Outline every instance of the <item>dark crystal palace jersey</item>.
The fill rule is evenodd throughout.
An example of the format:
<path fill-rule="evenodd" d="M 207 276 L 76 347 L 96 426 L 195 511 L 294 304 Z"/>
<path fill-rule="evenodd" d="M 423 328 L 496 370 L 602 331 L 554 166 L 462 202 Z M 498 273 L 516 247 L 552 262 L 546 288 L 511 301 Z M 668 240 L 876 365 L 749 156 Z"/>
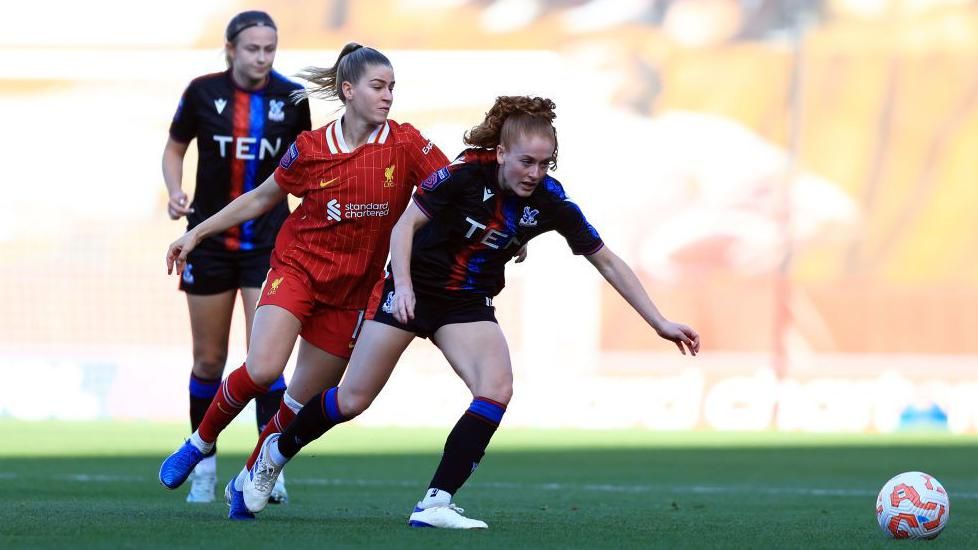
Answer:
<path fill-rule="evenodd" d="M 417 294 L 455 292 L 494 296 L 505 286 L 504 266 L 528 240 L 554 229 L 564 237 L 574 254 L 589 255 L 601 250 L 603 242 L 597 232 L 588 222 L 579 207 L 567 197 L 560 183 L 550 176 L 545 176 L 530 196 L 525 199 L 500 188 L 497 179 L 498 166 L 495 151 L 471 149 L 465 151 L 450 165 L 437 171 L 420 184 L 413 197 L 414 203 L 431 219 L 414 234 L 411 262 L 412 285 Z"/>
<path fill-rule="evenodd" d="M 234 83 L 229 70 L 200 77 L 192 81 L 184 92 L 170 127 L 170 136 L 176 141 L 187 143 L 196 138 L 199 157 L 192 207 L 195 211 L 188 216 L 188 230 L 217 212 L 237 197 L 261 184 L 274 170 L 280 158 L 299 133 L 312 128 L 308 100 L 294 104 L 289 94 L 302 86 L 272 71 L 267 85 L 261 89 L 248 91 L 240 88 Z M 272 210 L 261 216 L 205 240 L 200 246 L 212 250 L 271 250 L 278 231 L 289 212 L 287 202 L 283 201 Z"/>

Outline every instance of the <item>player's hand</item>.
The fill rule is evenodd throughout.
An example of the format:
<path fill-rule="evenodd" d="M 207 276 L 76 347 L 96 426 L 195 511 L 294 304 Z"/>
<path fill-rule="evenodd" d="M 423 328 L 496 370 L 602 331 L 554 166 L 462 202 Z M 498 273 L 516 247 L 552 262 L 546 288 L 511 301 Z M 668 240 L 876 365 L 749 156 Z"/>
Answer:
<path fill-rule="evenodd" d="M 662 326 L 657 329 L 658 335 L 664 339 L 669 340 L 675 343 L 682 354 L 686 354 L 688 350 L 693 357 L 699 352 L 700 344 L 700 338 L 697 332 L 690 327 L 682 324 L 666 321 Z"/>
<path fill-rule="evenodd" d="M 520 263 L 526 260 L 528 249 L 527 245 L 523 245 L 519 250 L 515 258 L 515 263 Z"/>
<path fill-rule="evenodd" d="M 182 274 L 186 264 L 188 255 L 196 246 L 198 242 L 195 231 L 189 231 L 181 237 L 169 245 L 166 257 L 167 273 L 172 274 L 175 267 L 178 276 Z"/>
<path fill-rule="evenodd" d="M 392 314 L 397 321 L 401 323 L 406 323 L 414 319 L 415 295 L 412 288 L 395 288 L 395 292 L 392 301 Z"/>
<path fill-rule="evenodd" d="M 188 197 L 183 191 L 179 191 L 170 195 L 167 210 L 169 217 L 174 220 L 192 213 L 194 210 L 188 206 Z"/>

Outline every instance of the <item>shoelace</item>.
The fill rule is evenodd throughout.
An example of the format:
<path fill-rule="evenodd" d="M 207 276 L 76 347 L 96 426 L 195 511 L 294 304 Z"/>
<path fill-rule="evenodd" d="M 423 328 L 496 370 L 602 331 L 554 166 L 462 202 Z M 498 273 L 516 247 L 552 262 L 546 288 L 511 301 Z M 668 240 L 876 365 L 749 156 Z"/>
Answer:
<path fill-rule="evenodd" d="M 263 493 L 269 494 L 274 484 L 274 481 L 277 477 L 275 468 L 265 460 L 261 460 L 255 464 L 256 472 L 254 479 L 254 483 L 257 490 Z"/>
<path fill-rule="evenodd" d="M 448 508 L 456 512 L 461 515 L 464 513 L 464 509 L 458 506 L 454 503 L 449 503 Z"/>

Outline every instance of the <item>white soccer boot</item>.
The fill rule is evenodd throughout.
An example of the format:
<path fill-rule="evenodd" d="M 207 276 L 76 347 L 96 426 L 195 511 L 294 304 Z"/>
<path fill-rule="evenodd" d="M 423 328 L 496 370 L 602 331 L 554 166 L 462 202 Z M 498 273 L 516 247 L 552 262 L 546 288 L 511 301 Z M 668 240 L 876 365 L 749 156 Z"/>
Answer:
<path fill-rule="evenodd" d="M 268 502 L 284 464 L 277 464 L 269 455 L 269 447 L 277 444 L 280 434 L 276 433 L 266 438 L 255 462 L 245 478 L 242 489 L 246 506 L 251 512 L 256 513 L 262 511 Z"/>
<path fill-rule="evenodd" d="M 288 493 L 286 489 L 284 471 L 281 472 L 276 480 L 268 501 L 271 504 L 288 504 L 289 500 Z"/>
<path fill-rule="evenodd" d="M 427 527 L 457 529 L 487 529 L 488 525 L 482 521 L 465 517 L 464 510 L 453 503 L 442 506 L 433 506 L 422 509 L 420 501 L 410 516 L 408 524 L 412 527 Z"/>
<path fill-rule="evenodd" d="M 190 490 L 186 498 L 186 502 L 191 503 L 210 503 L 215 501 L 215 490 L 217 481 L 216 464 L 216 457 L 212 456 L 204 459 L 196 466 L 190 476 L 191 484 Z"/>

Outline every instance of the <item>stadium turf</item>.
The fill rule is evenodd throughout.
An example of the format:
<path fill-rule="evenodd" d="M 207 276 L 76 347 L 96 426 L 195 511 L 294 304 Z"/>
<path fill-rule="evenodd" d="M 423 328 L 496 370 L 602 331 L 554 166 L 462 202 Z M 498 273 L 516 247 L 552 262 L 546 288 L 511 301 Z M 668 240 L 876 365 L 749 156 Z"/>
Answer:
<path fill-rule="evenodd" d="M 159 461 L 182 441 L 183 426 L 135 423 L 2 422 L 0 430 L 0 548 L 70 547 L 147 548 L 327 548 L 358 547 L 419 548 L 892 548 L 875 523 L 875 493 L 891 475 L 918 469 L 936 476 L 950 492 L 951 512 L 948 528 L 929 548 L 978 548 L 978 476 L 978 439 L 971 436 L 900 434 L 892 436 L 698 433 L 500 430 L 482 466 L 456 500 L 472 516 L 489 522 L 489 531 L 455 532 L 407 528 L 405 519 L 430 479 L 446 429 L 384 429 L 344 426 L 309 448 L 286 469 L 291 504 L 267 508 L 254 523 L 227 522 L 222 486 L 241 466 L 254 435 L 243 422 L 234 424 L 220 442 L 218 502 L 207 505 L 185 504 L 186 488 L 168 492 L 156 480 Z"/>

